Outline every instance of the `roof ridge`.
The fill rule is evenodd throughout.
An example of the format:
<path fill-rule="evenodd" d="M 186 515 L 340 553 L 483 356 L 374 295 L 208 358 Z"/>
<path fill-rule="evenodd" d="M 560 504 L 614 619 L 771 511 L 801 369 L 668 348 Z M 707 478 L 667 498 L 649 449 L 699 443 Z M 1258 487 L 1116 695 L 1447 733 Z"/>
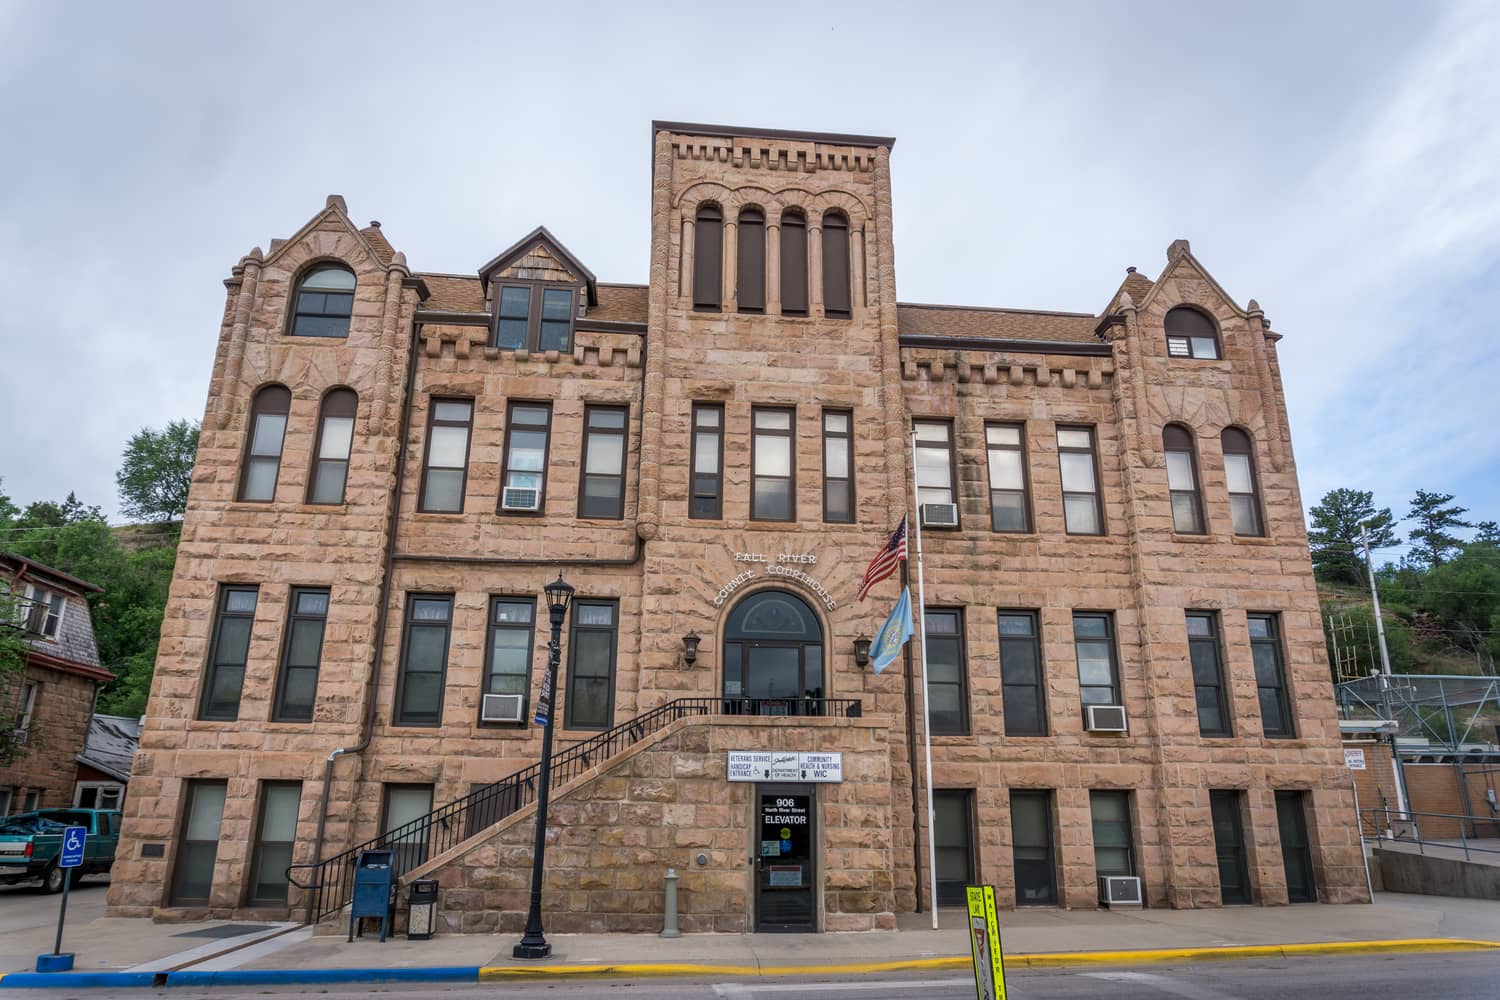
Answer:
<path fill-rule="evenodd" d="M 1081 318 L 1095 318 L 1096 314 L 1083 312 L 1005 307 L 961 305 L 956 304 L 897 301 L 897 307 L 903 306 L 921 308 L 1003 313 L 1021 315 L 1044 315 Z"/>
<path fill-rule="evenodd" d="M 476 274 L 472 273 L 465 274 L 446 272 L 418 271 L 414 274 L 420 277 L 436 277 L 457 278 L 479 282 L 480 280 Z"/>

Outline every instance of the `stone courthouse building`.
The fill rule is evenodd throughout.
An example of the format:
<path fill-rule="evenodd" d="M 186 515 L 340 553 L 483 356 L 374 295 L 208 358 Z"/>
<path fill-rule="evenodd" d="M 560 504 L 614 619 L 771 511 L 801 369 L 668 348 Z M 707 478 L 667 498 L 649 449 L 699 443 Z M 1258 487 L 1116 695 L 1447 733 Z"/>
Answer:
<path fill-rule="evenodd" d="M 440 928 L 520 930 L 526 908 L 540 727 L 531 724 L 546 667 L 549 623 L 541 588 L 561 573 L 573 587 L 553 708 L 558 740 L 544 902 L 548 930 L 659 930 L 666 869 L 678 871 L 684 930 L 889 928 L 898 913 L 928 907 L 928 837 L 934 837 L 939 903 L 984 880 L 1013 905 L 1098 907 L 1100 875 L 1136 877 L 1148 907 L 1367 899 L 1305 536 L 1274 333 L 1254 299 L 1240 305 L 1178 239 L 1154 278 L 1133 269 L 1079 313 L 898 302 L 888 138 L 654 123 L 649 285 L 604 283 L 556 235 L 540 227 L 465 275 L 415 271 L 376 222 L 360 228 L 337 195 L 292 236 L 253 250 L 232 269 L 178 561 L 109 899 L 114 915 L 338 915 L 354 849 L 389 832 L 403 876 L 439 879 Z M 855 600 L 864 569 L 905 513 L 923 523 L 930 713 L 922 711 L 921 658 L 873 674 L 866 650 L 901 590 L 896 577 Z M 923 715 L 930 714 L 935 824 L 927 829 Z"/>

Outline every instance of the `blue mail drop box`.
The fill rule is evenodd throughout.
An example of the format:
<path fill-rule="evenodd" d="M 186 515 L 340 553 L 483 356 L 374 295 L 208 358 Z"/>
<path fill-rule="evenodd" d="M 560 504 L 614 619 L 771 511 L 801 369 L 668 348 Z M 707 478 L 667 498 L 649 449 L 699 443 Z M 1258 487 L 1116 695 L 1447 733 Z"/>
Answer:
<path fill-rule="evenodd" d="M 358 856 L 354 871 L 354 890 L 351 911 L 350 930 L 348 940 L 352 942 L 356 927 L 362 918 L 377 918 L 381 921 L 380 942 L 386 941 L 394 881 L 393 850 L 366 850 Z"/>

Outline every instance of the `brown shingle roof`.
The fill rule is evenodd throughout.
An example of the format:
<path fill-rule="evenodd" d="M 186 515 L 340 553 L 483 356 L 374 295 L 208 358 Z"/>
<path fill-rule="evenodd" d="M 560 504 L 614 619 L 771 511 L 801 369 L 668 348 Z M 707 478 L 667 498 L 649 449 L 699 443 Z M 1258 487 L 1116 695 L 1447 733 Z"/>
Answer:
<path fill-rule="evenodd" d="M 596 285 L 598 304 L 587 311 L 586 318 L 604 321 L 646 323 L 648 318 L 649 287 L 644 285 L 600 283 Z"/>
<path fill-rule="evenodd" d="M 373 222 L 369 226 L 359 231 L 370 246 L 375 255 L 382 265 L 389 266 L 394 256 L 394 248 L 384 236 L 378 224 Z"/>
<path fill-rule="evenodd" d="M 1094 331 L 1099 318 L 1090 314 L 910 303 L 897 303 L 899 333 L 962 337 L 977 337 L 1003 340 L 1057 341 L 1099 343 Z"/>
<path fill-rule="evenodd" d="M 429 297 L 421 304 L 424 309 L 443 311 L 472 312 L 483 312 L 485 308 L 484 289 L 478 277 L 441 274 L 424 273 L 417 275 L 428 285 Z"/>
<path fill-rule="evenodd" d="M 1113 314 L 1118 310 L 1122 293 L 1129 293 L 1135 305 L 1139 306 L 1155 285 L 1152 281 L 1136 271 L 1128 271 L 1126 276 L 1101 315 Z"/>

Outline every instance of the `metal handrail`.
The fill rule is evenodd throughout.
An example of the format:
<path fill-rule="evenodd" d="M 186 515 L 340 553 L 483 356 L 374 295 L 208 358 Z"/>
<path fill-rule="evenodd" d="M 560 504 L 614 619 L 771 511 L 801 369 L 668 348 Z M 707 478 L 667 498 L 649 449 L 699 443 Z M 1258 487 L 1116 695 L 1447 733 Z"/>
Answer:
<path fill-rule="evenodd" d="M 318 862 L 289 865 L 286 874 L 290 883 L 307 893 L 304 921 L 311 924 L 341 910 L 351 900 L 354 863 L 361 852 L 379 847 L 393 850 L 392 864 L 395 879 L 536 801 L 536 782 L 541 770 L 539 761 L 499 781 L 476 790 L 425 815 Z M 553 753 L 551 762 L 553 788 L 558 788 L 681 718 L 707 715 L 859 718 L 863 713 L 860 699 L 793 698 L 789 699 L 679 698 L 662 705 L 592 737 Z M 299 881 L 292 873 L 311 872 L 306 881 Z"/>
<path fill-rule="evenodd" d="M 1465 860 L 1470 860 L 1471 852 L 1500 854 L 1500 848 L 1474 846 L 1469 843 L 1470 837 L 1465 831 L 1465 824 L 1487 823 L 1495 825 L 1500 835 L 1500 815 L 1485 816 L 1414 811 L 1377 807 L 1360 810 L 1361 817 L 1368 816 L 1376 832 L 1374 839 L 1377 844 L 1383 840 L 1394 842 L 1415 843 L 1419 849 L 1419 853 L 1425 855 L 1427 846 L 1453 849 L 1453 844 L 1444 842 L 1453 838 L 1422 838 L 1418 817 L 1458 821 L 1459 841 Z M 1396 823 L 1410 826 L 1410 835 L 1397 832 Z M 1360 829 L 1362 839 L 1368 839 L 1363 832 L 1363 820 Z"/>

